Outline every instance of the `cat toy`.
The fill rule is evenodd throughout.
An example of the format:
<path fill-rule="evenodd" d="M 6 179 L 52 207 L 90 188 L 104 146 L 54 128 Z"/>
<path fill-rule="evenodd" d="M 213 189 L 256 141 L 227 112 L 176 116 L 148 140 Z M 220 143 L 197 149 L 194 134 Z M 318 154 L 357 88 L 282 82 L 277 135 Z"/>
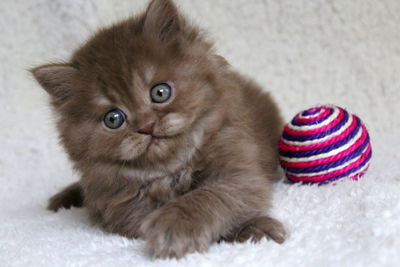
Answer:
<path fill-rule="evenodd" d="M 294 182 L 302 182 L 322 185 L 346 177 L 356 180 L 363 176 L 368 169 L 372 153 L 372 149 L 368 132 L 365 126 L 358 117 L 335 105 L 324 105 L 311 108 L 300 112 L 285 126 L 279 142 L 280 163 L 288 179 Z"/>

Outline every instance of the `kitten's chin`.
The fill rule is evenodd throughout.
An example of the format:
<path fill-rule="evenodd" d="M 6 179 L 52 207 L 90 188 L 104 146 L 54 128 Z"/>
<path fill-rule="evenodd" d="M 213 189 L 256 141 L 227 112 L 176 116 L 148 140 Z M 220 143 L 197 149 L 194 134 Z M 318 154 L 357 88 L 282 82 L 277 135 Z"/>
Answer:
<path fill-rule="evenodd" d="M 173 147 L 172 141 L 172 137 L 152 137 L 152 138 L 149 144 L 145 153 L 146 158 L 151 161 L 157 161 L 161 160 L 169 155 Z"/>
<path fill-rule="evenodd" d="M 127 161 L 131 161 L 136 159 L 144 154 L 150 145 L 152 141 L 152 136 L 142 135 L 140 137 L 136 136 L 129 136 L 125 138 L 122 142 L 120 146 L 119 152 L 119 156 L 120 160 Z"/>

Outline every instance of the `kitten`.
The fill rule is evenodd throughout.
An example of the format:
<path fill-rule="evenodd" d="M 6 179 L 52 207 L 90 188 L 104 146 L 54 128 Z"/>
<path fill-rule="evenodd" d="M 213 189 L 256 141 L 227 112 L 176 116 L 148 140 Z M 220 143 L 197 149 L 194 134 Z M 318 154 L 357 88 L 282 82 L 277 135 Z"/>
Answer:
<path fill-rule="evenodd" d="M 248 240 L 258 241 L 265 236 L 281 244 L 286 236 L 282 224 L 267 215 L 273 182 L 279 178 L 278 169 L 277 143 L 282 124 L 278 108 L 268 93 L 263 92 L 258 85 L 232 70 L 224 58 L 215 54 L 213 47 L 198 29 L 185 20 L 171 0 L 152 0 L 145 13 L 102 30 L 75 52 L 68 63 L 44 65 L 33 69 L 32 73 L 43 88 L 50 94 L 53 107 L 59 116 L 58 124 L 61 140 L 76 168 L 81 174 L 81 179 L 51 198 L 48 208 L 55 211 L 72 206 L 86 206 L 93 219 L 106 231 L 146 240 L 157 257 L 181 257 L 188 253 L 206 251 L 212 243 L 220 240 L 242 242 Z"/>

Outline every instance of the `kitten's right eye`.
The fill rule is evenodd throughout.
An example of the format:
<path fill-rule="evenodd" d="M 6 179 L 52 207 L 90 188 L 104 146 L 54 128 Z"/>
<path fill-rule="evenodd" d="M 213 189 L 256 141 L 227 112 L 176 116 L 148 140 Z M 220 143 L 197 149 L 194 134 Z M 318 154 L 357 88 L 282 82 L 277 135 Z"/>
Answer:
<path fill-rule="evenodd" d="M 116 129 L 121 127 L 125 121 L 126 117 L 126 116 L 122 111 L 118 109 L 114 109 L 105 114 L 103 121 L 106 127 L 110 128 L 111 129 Z"/>

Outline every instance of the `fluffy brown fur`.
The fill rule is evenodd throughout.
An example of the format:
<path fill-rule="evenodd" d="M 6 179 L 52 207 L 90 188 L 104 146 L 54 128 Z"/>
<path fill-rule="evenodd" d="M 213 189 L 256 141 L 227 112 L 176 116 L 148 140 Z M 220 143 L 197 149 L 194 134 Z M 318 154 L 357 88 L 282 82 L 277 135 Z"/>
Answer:
<path fill-rule="evenodd" d="M 52 103 L 59 117 L 58 126 L 62 142 L 76 168 L 81 174 L 81 180 L 50 199 L 49 209 L 56 211 L 61 207 L 86 206 L 95 221 L 107 231 L 133 238 L 145 239 L 158 257 L 181 257 L 190 252 L 205 252 L 212 243 L 220 240 L 233 241 L 258 240 L 266 236 L 280 243 L 284 241 L 285 231 L 281 223 L 267 215 L 273 182 L 278 178 L 277 142 L 282 124 L 277 107 L 269 94 L 262 91 L 258 85 L 233 71 L 223 58 L 215 54 L 211 43 L 207 41 L 197 28 L 187 22 L 170 0 L 153 0 L 145 13 L 100 31 L 76 52 L 68 63 L 44 65 L 33 69 L 32 73 L 45 90 L 51 95 Z M 165 103 L 159 104 L 151 102 L 149 90 L 158 83 L 169 83 L 173 89 L 172 97 Z M 104 114 L 117 107 L 126 114 L 126 122 L 116 130 L 107 129 L 103 122 Z M 141 124 L 153 127 L 146 132 L 140 131 Z"/>

